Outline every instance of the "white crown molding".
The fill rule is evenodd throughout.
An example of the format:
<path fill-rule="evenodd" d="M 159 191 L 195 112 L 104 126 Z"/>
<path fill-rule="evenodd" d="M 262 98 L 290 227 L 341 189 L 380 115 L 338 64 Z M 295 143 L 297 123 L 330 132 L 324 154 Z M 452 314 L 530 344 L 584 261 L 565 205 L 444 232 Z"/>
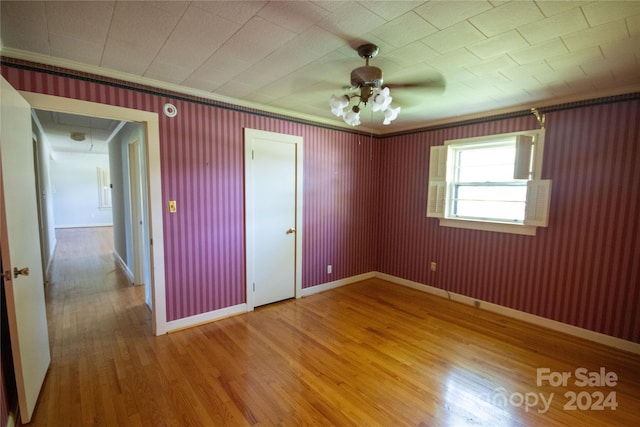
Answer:
<path fill-rule="evenodd" d="M 634 85 L 613 89 L 590 92 L 581 94 L 536 101 L 529 103 L 441 119 L 427 120 L 423 123 L 417 123 L 413 122 L 403 126 L 398 123 L 387 131 L 361 126 L 354 128 L 338 120 L 329 119 L 242 100 L 188 87 L 156 80 L 140 76 L 50 56 L 21 50 L 3 47 L 0 40 L 0 55 L 26 61 L 73 70 L 141 85 L 236 106 L 284 116 L 331 127 L 354 131 L 358 133 L 381 136 L 414 131 L 418 131 L 428 128 L 523 111 L 533 108 L 541 109 L 558 105 L 632 93 L 640 92 L 640 85 Z"/>
<path fill-rule="evenodd" d="M 388 132 L 388 134 L 393 134 L 414 131 L 418 131 L 432 127 L 453 124 L 467 121 L 529 110 L 533 108 L 540 109 L 566 104 L 585 101 L 602 98 L 640 92 L 640 84 L 613 89 L 597 91 L 582 94 L 536 101 L 531 103 L 521 104 L 516 105 L 493 110 L 488 110 L 476 113 L 429 121 L 423 125 L 417 126 L 415 124 L 406 126 L 403 128 L 394 128 L 392 132 Z"/>
<path fill-rule="evenodd" d="M 132 74 L 113 70 L 97 66 L 85 64 L 74 61 L 16 49 L 0 47 L 0 55 L 20 60 L 46 65 L 58 67 L 103 77 L 141 85 L 157 89 L 205 99 L 213 101 L 285 116 L 293 119 L 297 119 L 338 128 L 354 129 L 341 121 L 324 118 L 296 112 L 266 105 L 250 102 L 176 84 L 169 83 Z M 360 126 L 356 131 L 363 133 L 372 133 L 376 135 L 381 134 L 378 130 Z"/>

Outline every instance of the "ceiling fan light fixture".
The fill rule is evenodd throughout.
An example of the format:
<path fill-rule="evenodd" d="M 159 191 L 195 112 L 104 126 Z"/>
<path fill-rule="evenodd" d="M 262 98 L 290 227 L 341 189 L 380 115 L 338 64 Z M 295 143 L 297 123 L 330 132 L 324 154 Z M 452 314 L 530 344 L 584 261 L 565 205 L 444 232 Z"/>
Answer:
<path fill-rule="evenodd" d="M 372 112 L 382 111 L 386 115 L 383 124 L 388 125 L 392 120 L 396 119 L 400 111 L 400 107 L 393 109 L 389 107 L 392 101 L 389 87 L 382 87 L 383 81 L 381 68 L 369 65 L 369 60 L 378 54 L 378 47 L 373 44 L 365 44 L 358 47 L 357 51 L 360 57 L 366 60 L 366 65 L 354 69 L 351 73 L 351 89 L 359 89 L 359 93 L 350 95 L 346 95 L 340 96 L 332 95 L 329 101 L 332 113 L 338 117 L 342 117 L 345 122 L 352 126 L 360 125 L 360 104 L 366 106 L 371 102 Z M 348 109 L 353 98 L 359 98 L 358 102 L 350 109 Z"/>
<path fill-rule="evenodd" d="M 381 111 L 385 111 L 390 105 L 392 98 L 390 95 L 390 91 L 388 87 L 386 87 L 383 89 L 374 88 L 371 99 L 372 105 L 372 112 Z"/>
<path fill-rule="evenodd" d="M 358 106 L 354 106 L 353 108 L 349 110 L 344 114 L 343 119 L 347 124 L 352 126 L 356 126 L 361 124 L 360 119 L 360 111 Z"/>
<path fill-rule="evenodd" d="M 70 134 L 70 138 L 74 141 L 81 142 L 85 140 L 86 138 L 86 134 L 83 132 L 78 132 L 72 131 Z"/>
<path fill-rule="evenodd" d="M 387 108 L 384 112 L 384 116 L 385 118 L 383 122 L 383 125 L 387 125 L 397 118 L 399 113 L 401 109 L 399 106 L 395 108 Z"/>
<path fill-rule="evenodd" d="M 340 96 L 332 95 L 329 104 L 331 108 L 331 112 L 338 117 L 344 117 L 345 113 L 344 109 L 349 106 L 350 100 L 347 95 Z"/>

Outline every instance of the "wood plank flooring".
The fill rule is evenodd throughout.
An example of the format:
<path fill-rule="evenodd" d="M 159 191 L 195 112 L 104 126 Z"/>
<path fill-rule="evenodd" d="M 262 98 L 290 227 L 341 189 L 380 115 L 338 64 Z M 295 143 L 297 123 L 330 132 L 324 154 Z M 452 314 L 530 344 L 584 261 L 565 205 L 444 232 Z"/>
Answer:
<path fill-rule="evenodd" d="M 210 324 L 159 337 L 151 336 L 149 309 L 144 305 L 143 287 L 131 287 L 116 269 L 110 253 L 108 229 L 61 230 L 51 284 L 46 292 L 52 350 L 52 363 L 31 425 L 40 426 L 432 426 L 640 426 L 640 357 L 486 312 L 376 279 L 369 280 L 297 300 L 290 300 Z M 618 375 L 616 385 L 579 387 L 576 383 L 576 369 L 599 372 L 601 367 Z M 537 368 L 548 368 L 553 380 L 560 371 L 572 374 L 565 385 L 537 384 Z M 576 394 L 575 410 L 571 410 L 571 393 Z M 541 398 L 551 402 L 547 409 Z"/>

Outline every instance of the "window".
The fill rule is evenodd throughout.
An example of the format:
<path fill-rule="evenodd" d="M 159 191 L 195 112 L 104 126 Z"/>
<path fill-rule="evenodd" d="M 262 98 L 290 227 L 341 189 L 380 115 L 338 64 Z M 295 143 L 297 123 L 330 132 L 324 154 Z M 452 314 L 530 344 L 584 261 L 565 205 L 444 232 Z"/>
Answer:
<path fill-rule="evenodd" d="M 474 138 L 446 141 L 444 145 L 431 147 L 427 216 L 439 218 L 442 226 L 457 227 L 535 235 L 536 227 L 547 226 L 551 180 L 540 180 L 544 139 L 544 130 L 538 130 Z"/>

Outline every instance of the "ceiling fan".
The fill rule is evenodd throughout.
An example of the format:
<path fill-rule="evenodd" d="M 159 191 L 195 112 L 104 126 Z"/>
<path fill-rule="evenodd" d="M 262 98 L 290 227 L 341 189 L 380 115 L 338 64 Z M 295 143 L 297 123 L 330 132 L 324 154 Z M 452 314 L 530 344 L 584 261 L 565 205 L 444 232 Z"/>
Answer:
<path fill-rule="evenodd" d="M 392 98 L 390 94 L 390 89 L 425 88 L 444 89 L 444 81 L 441 77 L 418 82 L 399 84 L 384 84 L 382 70 L 375 66 L 369 65 L 369 60 L 377 56 L 379 49 L 375 44 L 368 43 L 358 46 L 356 50 L 359 56 L 366 60 L 365 65 L 351 70 L 350 85 L 347 89 L 356 89 L 360 92 L 350 95 L 332 96 L 329 102 L 332 113 L 341 118 L 349 125 L 356 126 L 360 124 L 360 104 L 366 105 L 371 102 L 373 112 L 381 110 L 384 114 L 383 124 L 387 125 L 397 118 L 401 108 L 399 106 L 395 108 L 391 107 Z M 351 102 L 354 98 L 358 98 L 358 102 L 350 107 Z"/>

